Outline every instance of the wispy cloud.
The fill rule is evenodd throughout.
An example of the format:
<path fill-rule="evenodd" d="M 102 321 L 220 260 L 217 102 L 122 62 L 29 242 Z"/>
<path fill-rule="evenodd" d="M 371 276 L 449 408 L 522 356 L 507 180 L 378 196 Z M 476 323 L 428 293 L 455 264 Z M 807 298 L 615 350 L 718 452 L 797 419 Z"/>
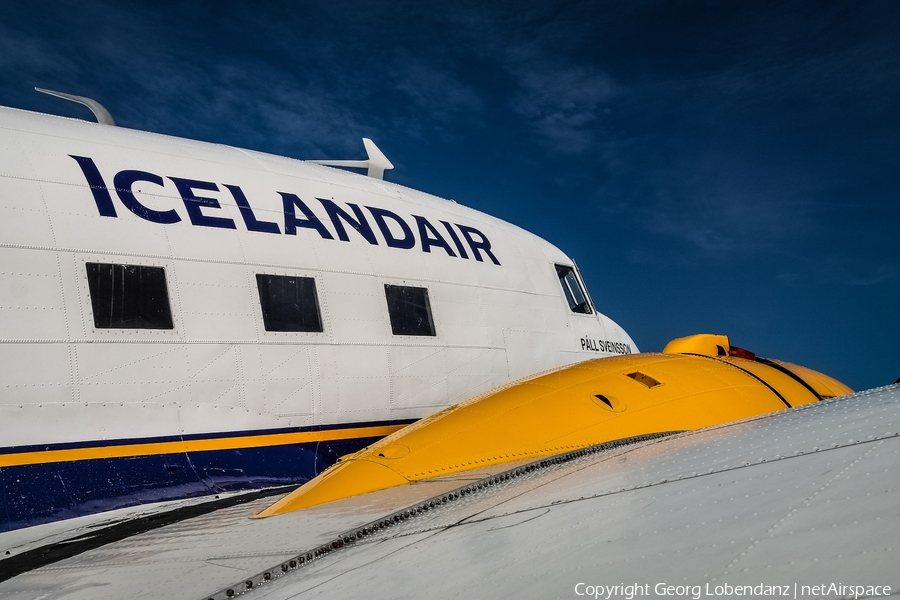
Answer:
<path fill-rule="evenodd" d="M 412 56 L 405 52 L 399 52 L 394 58 L 389 72 L 397 89 L 409 97 L 415 105 L 441 121 L 445 121 L 482 112 L 485 103 L 476 89 L 461 82 L 452 72 L 452 67 L 428 62 L 420 58 Z"/>
<path fill-rule="evenodd" d="M 555 150 L 570 153 L 580 153 L 590 146 L 602 124 L 603 115 L 610 113 L 609 103 L 616 95 L 618 87 L 610 77 L 592 65 L 585 64 L 568 65 L 556 63 L 551 59 L 534 57 L 534 51 L 515 52 L 509 67 L 517 81 L 518 87 L 510 102 L 514 111 L 530 122 L 535 131 L 545 138 Z"/>
<path fill-rule="evenodd" d="M 362 151 L 360 137 L 372 135 L 378 123 L 365 123 L 360 119 L 369 112 L 358 89 L 372 89 L 369 81 L 351 76 L 341 77 L 308 65 L 320 65 L 330 48 L 322 46 L 318 58 L 307 47 L 287 48 L 276 64 L 266 56 L 235 52 L 226 45 L 214 48 L 206 47 L 207 41 L 166 20 L 165 11 L 141 10 L 133 6 L 89 4 L 72 11 L 67 25 L 74 29 L 91 29 L 104 32 L 84 44 L 83 36 L 33 36 L 0 23 L 0 68 L 30 73 L 36 84 L 94 97 L 106 105 L 122 125 L 186 137 L 233 144 L 306 158 L 358 156 Z M 26 106 L 32 91 L 24 88 L 21 93 Z M 59 101 L 43 102 L 52 112 Z"/>
<path fill-rule="evenodd" d="M 815 284 L 828 286 L 833 285 L 852 287 L 868 287 L 900 283 L 900 266 L 883 262 L 875 263 L 861 262 L 850 257 L 828 257 L 822 260 L 809 264 L 799 264 L 802 268 L 780 273 L 777 278 L 786 283 L 801 285 Z"/>
<path fill-rule="evenodd" d="M 573 59 L 570 36 L 581 37 L 584 32 L 576 21 L 580 10 L 566 3 L 534 2 L 509 6 L 485 4 L 455 8 L 451 19 L 456 25 L 460 42 L 473 54 L 495 68 L 494 84 L 502 84 L 492 93 L 493 99 L 505 97 L 504 108 L 523 120 L 548 150 L 573 155 L 583 153 L 591 147 L 610 112 L 610 105 L 620 94 L 621 88 L 608 73 L 590 61 Z"/>
<path fill-rule="evenodd" d="M 476 87 L 464 82 L 457 72 L 454 64 L 440 57 L 431 57 L 427 59 L 399 50 L 394 53 L 387 71 L 386 83 L 396 95 L 397 101 L 392 110 L 384 111 L 391 130 L 403 133 L 411 139 L 420 140 L 437 138 L 443 140 L 459 139 L 461 130 L 471 127 L 481 127 L 485 106 L 485 101 L 481 92 Z"/>
<path fill-rule="evenodd" d="M 658 232 L 678 237 L 705 251 L 754 251 L 768 249 L 791 236 L 816 234 L 816 227 L 810 209 L 815 203 L 824 182 L 809 181 L 800 176 L 782 172 L 776 167 L 742 164 L 721 156 L 693 156 L 680 162 L 678 170 L 653 174 L 658 194 L 649 204 L 648 224 Z"/>

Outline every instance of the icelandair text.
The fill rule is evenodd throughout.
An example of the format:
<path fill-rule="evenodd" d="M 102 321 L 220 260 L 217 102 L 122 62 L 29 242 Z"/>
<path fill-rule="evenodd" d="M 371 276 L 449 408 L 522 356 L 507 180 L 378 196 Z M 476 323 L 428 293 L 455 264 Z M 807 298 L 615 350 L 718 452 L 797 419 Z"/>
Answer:
<path fill-rule="evenodd" d="M 408 250 L 416 248 L 425 253 L 434 252 L 456 258 L 501 264 L 487 236 L 474 227 L 419 215 L 400 215 L 384 208 L 345 203 L 341 205 L 332 199 L 315 198 L 321 208 L 317 214 L 311 207 L 310 202 L 293 193 L 278 191 L 277 210 L 261 211 L 253 208 L 243 189 L 236 185 L 221 184 L 227 194 L 215 182 L 160 175 L 140 170 L 121 170 L 113 176 L 111 189 L 92 158 L 70 155 L 77 163 L 89 187 L 100 216 L 118 218 L 119 214 L 112 190 L 123 207 L 141 219 L 163 225 L 181 223 L 185 212 L 192 226 L 236 230 L 236 222 L 223 208 L 220 200 L 236 206 L 247 231 L 278 235 L 316 235 L 325 240 L 350 242 L 352 236 L 373 245 Z M 161 210 L 144 205 L 138 194 L 149 183 L 151 189 L 174 185 L 183 203 L 184 214 L 171 205 Z M 280 215 L 278 221 L 263 220 L 262 215 Z M 373 224 L 381 234 L 382 242 L 377 238 Z"/>

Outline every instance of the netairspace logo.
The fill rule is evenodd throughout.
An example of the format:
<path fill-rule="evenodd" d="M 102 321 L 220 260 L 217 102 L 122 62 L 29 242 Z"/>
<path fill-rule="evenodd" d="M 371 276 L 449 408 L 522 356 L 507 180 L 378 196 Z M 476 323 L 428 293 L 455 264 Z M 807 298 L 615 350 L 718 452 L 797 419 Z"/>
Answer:
<path fill-rule="evenodd" d="M 596 585 L 580 582 L 575 585 L 574 591 L 576 596 L 608 600 L 615 598 L 633 600 L 638 597 L 659 597 L 688 598 L 698 600 L 703 597 L 747 596 L 769 596 L 791 598 L 795 600 L 802 597 L 817 597 L 852 598 L 856 600 L 867 597 L 891 596 L 891 587 L 884 585 L 854 585 L 839 583 L 826 583 L 815 585 L 799 585 L 795 583 L 783 585 L 773 585 L 761 583 L 754 585 L 707 584 L 703 585 L 670 585 L 664 582 L 653 584 L 638 584 Z"/>

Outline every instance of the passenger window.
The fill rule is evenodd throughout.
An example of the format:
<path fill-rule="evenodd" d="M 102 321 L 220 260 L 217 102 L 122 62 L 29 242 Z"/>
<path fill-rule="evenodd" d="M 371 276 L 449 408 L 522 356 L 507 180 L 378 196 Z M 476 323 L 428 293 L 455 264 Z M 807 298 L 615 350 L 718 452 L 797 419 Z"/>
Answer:
<path fill-rule="evenodd" d="M 289 332 L 323 332 L 319 308 L 314 277 L 295 277 L 261 274 L 256 274 L 257 283 L 264 323 L 266 331 Z"/>
<path fill-rule="evenodd" d="M 436 335 L 429 302 L 428 292 L 427 288 L 389 285 L 385 284 L 385 291 L 393 335 L 432 336 Z"/>
<path fill-rule="evenodd" d="M 591 315 L 592 311 L 583 289 L 572 267 L 560 265 L 556 265 L 556 270 L 567 301 L 572 312 Z"/>
<path fill-rule="evenodd" d="M 173 329 L 173 323 L 167 290 L 165 272 L 164 268 L 151 266 L 86 263 L 87 274 L 95 327 L 100 328 L 141 329 Z"/>

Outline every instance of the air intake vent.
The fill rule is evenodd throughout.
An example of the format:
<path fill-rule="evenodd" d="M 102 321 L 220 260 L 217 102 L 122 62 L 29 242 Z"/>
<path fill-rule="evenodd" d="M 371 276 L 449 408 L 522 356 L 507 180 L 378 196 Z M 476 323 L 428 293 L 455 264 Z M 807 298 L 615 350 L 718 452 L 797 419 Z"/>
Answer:
<path fill-rule="evenodd" d="M 627 376 L 642 384 L 648 388 L 653 388 L 661 385 L 661 382 L 643 373 L 639 372 L 628 373 Z"/>
<path fill-rule="evenodd" d="M 601 395 L 597 394 L 599 395 L 595 395 L 595 398 L 600 401 L 607 405 L 611 410 L 613 406 L 611 401 L 605 396 Z"/>
<path fill-rule="evenodd" d="M 625 403 L 616 397 L 602 394 L 593 394 L 591 397 L 593 402 L 600 407 L 615 412 L 622 412 L 627 408 Z"/>
<path fill-rule="evenodd" d="M 379 458 L 394 459 L 405 457 L 410 452 L 410 448 L 401 444 L 392 444 L 381 449 L 381 451 L 376 454 Z"/>

